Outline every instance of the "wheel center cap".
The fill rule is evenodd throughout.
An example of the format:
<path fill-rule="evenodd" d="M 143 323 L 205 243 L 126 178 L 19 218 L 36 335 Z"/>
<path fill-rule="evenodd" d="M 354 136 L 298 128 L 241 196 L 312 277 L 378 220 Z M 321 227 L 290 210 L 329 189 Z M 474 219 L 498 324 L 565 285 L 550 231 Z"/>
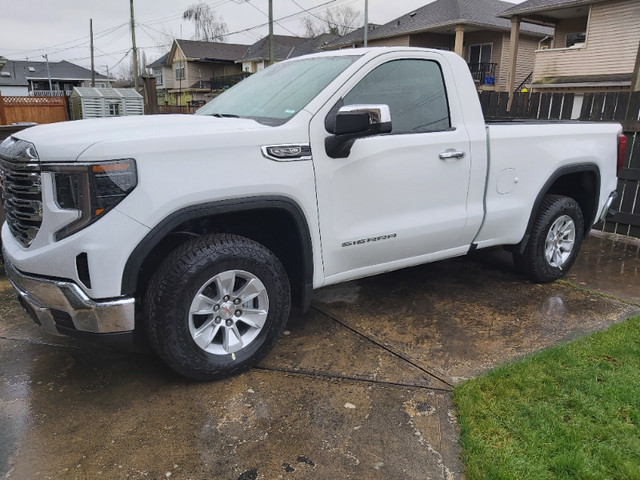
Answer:
<path fill-rule="evenodd" d="M 233 303 L 229 301 L 222 304 L 220 310 L 220 316 L 225 320 L 232 318 L 234 314 L 234 307 Z"/>

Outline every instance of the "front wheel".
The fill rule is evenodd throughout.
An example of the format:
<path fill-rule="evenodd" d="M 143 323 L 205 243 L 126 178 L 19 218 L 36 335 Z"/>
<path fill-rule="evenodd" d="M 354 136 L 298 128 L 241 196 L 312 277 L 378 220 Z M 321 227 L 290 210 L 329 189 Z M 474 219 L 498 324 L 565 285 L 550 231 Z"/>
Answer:
<path fill-rule="evenodd" d="M 284 329 L 290 310 L 290 290 L 288 278 L 282 265 L 275 255 L 263 246 L 249 239 L 235 235 L 217 234 L 202 237 L 182 245 L 165 260 L 152 279 L 146 294 L 147 330 L 152 346 L 168 365 L 182 375 L 197 380 L 212 380 L 226 377 L 246 370 L 260 361 L 271 349 Z"/>
<path fill-rule="evenodd" d="M 543 200 L 537 213 L 528 243 L 523 253 L 514 252 L 514 260 L 517 267 L 537 282 L 550 282 L 561 278 L 570 269 L 577 257 L 582 241 L 584 233 L 584 218 L 580 207 L 576 201 L 569 197 L 558 195 L 546 195 Z"/>

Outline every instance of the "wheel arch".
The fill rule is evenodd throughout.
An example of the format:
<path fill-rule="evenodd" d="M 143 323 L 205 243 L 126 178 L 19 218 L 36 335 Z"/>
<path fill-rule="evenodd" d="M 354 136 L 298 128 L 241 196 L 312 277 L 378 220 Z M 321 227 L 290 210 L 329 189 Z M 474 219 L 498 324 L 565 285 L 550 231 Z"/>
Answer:
<path fill-rule="evenodd" d="M 599 167 L 593 163 L 583 163 L 574 165 L 562 167 L 554 172 L 540 190 L 534 202 L 523 240 L 517 245 L 517 250 L 522 253 L 528 243 L 538 210 L 545 196 L 549 194 L 563 195 L 573 198 L 580 206 L 584 219 L 584 235 L 588 233 L 597 218 L 601 180 Z"/>
<path fill-rule="evenodd" d="M 170 214 L 151 230 L 135 248 L 126 262 L 122 278 L 121 291 L 123 295 L 134 295 L 143 291 L 147 282 L 164 256 L 188 239 L 208 233 L 234 233 L 254 240 L 270 249 L 281 261 L 290 279 L 293 304 L 304 312 L 309 308 L 313 286 L 313 255 L 310 231 L 304 214 L 300 206 L 293 200 L 287 197 L 273 196 L 259 196 L 210 202 L 186 207 Z"/>

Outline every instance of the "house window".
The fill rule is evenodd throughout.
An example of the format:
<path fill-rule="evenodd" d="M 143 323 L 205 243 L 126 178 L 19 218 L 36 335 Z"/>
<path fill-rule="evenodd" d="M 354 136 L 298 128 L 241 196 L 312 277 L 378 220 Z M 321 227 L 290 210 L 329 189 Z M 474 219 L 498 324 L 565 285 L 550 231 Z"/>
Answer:
<path fill-rule="evenodd" d="M 176 80 L 180 80 L 185 79 L 185 67 L 183 62 L 179 62 L 176 66 L 175 72 L 176 76 L 175 75 Z"/>
<path fill-rule="evenodd" d="M 155 79 L 156 86 L 160 86 L 163 85 L 163 75 L 161 67 L 153 70 L 154 75 Z"/>
<path fill-rule="evenodd" d="M 566 35 L 566 48 L 582 46 L 586 43 L 586 32 L 577 32 L 575 33 L 570 33 Z"/>
<path fill-rule="evenodd" d="M 107 104 L 108 109 L 108 113 L 107 111 L 108 116 L 120 116 L 120 104 L 115 102 L 111 102 Z"/>
<path fill-rule="evenodd" d="M 471 45 L 469 49 L 469 64 L 472 65 L 478 64 L 491 63 L 492 53 L 492 44 L 480 44 L 478 45 Z"/>

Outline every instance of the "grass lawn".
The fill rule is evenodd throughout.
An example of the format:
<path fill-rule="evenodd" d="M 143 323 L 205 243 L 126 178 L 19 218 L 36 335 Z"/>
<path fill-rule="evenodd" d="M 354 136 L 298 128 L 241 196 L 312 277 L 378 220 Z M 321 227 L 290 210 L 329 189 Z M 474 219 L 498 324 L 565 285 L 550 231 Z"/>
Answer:
<path fill-rule="evenodd" d="M 455 389 L 454 395 L 461 432 L 461 441 L 467 479 L 527 479 L 640 479 L 640 316 L 574 342 L 546 350 L 516 363 L 499 368 L 480 378 L 463 383 Z"/>

